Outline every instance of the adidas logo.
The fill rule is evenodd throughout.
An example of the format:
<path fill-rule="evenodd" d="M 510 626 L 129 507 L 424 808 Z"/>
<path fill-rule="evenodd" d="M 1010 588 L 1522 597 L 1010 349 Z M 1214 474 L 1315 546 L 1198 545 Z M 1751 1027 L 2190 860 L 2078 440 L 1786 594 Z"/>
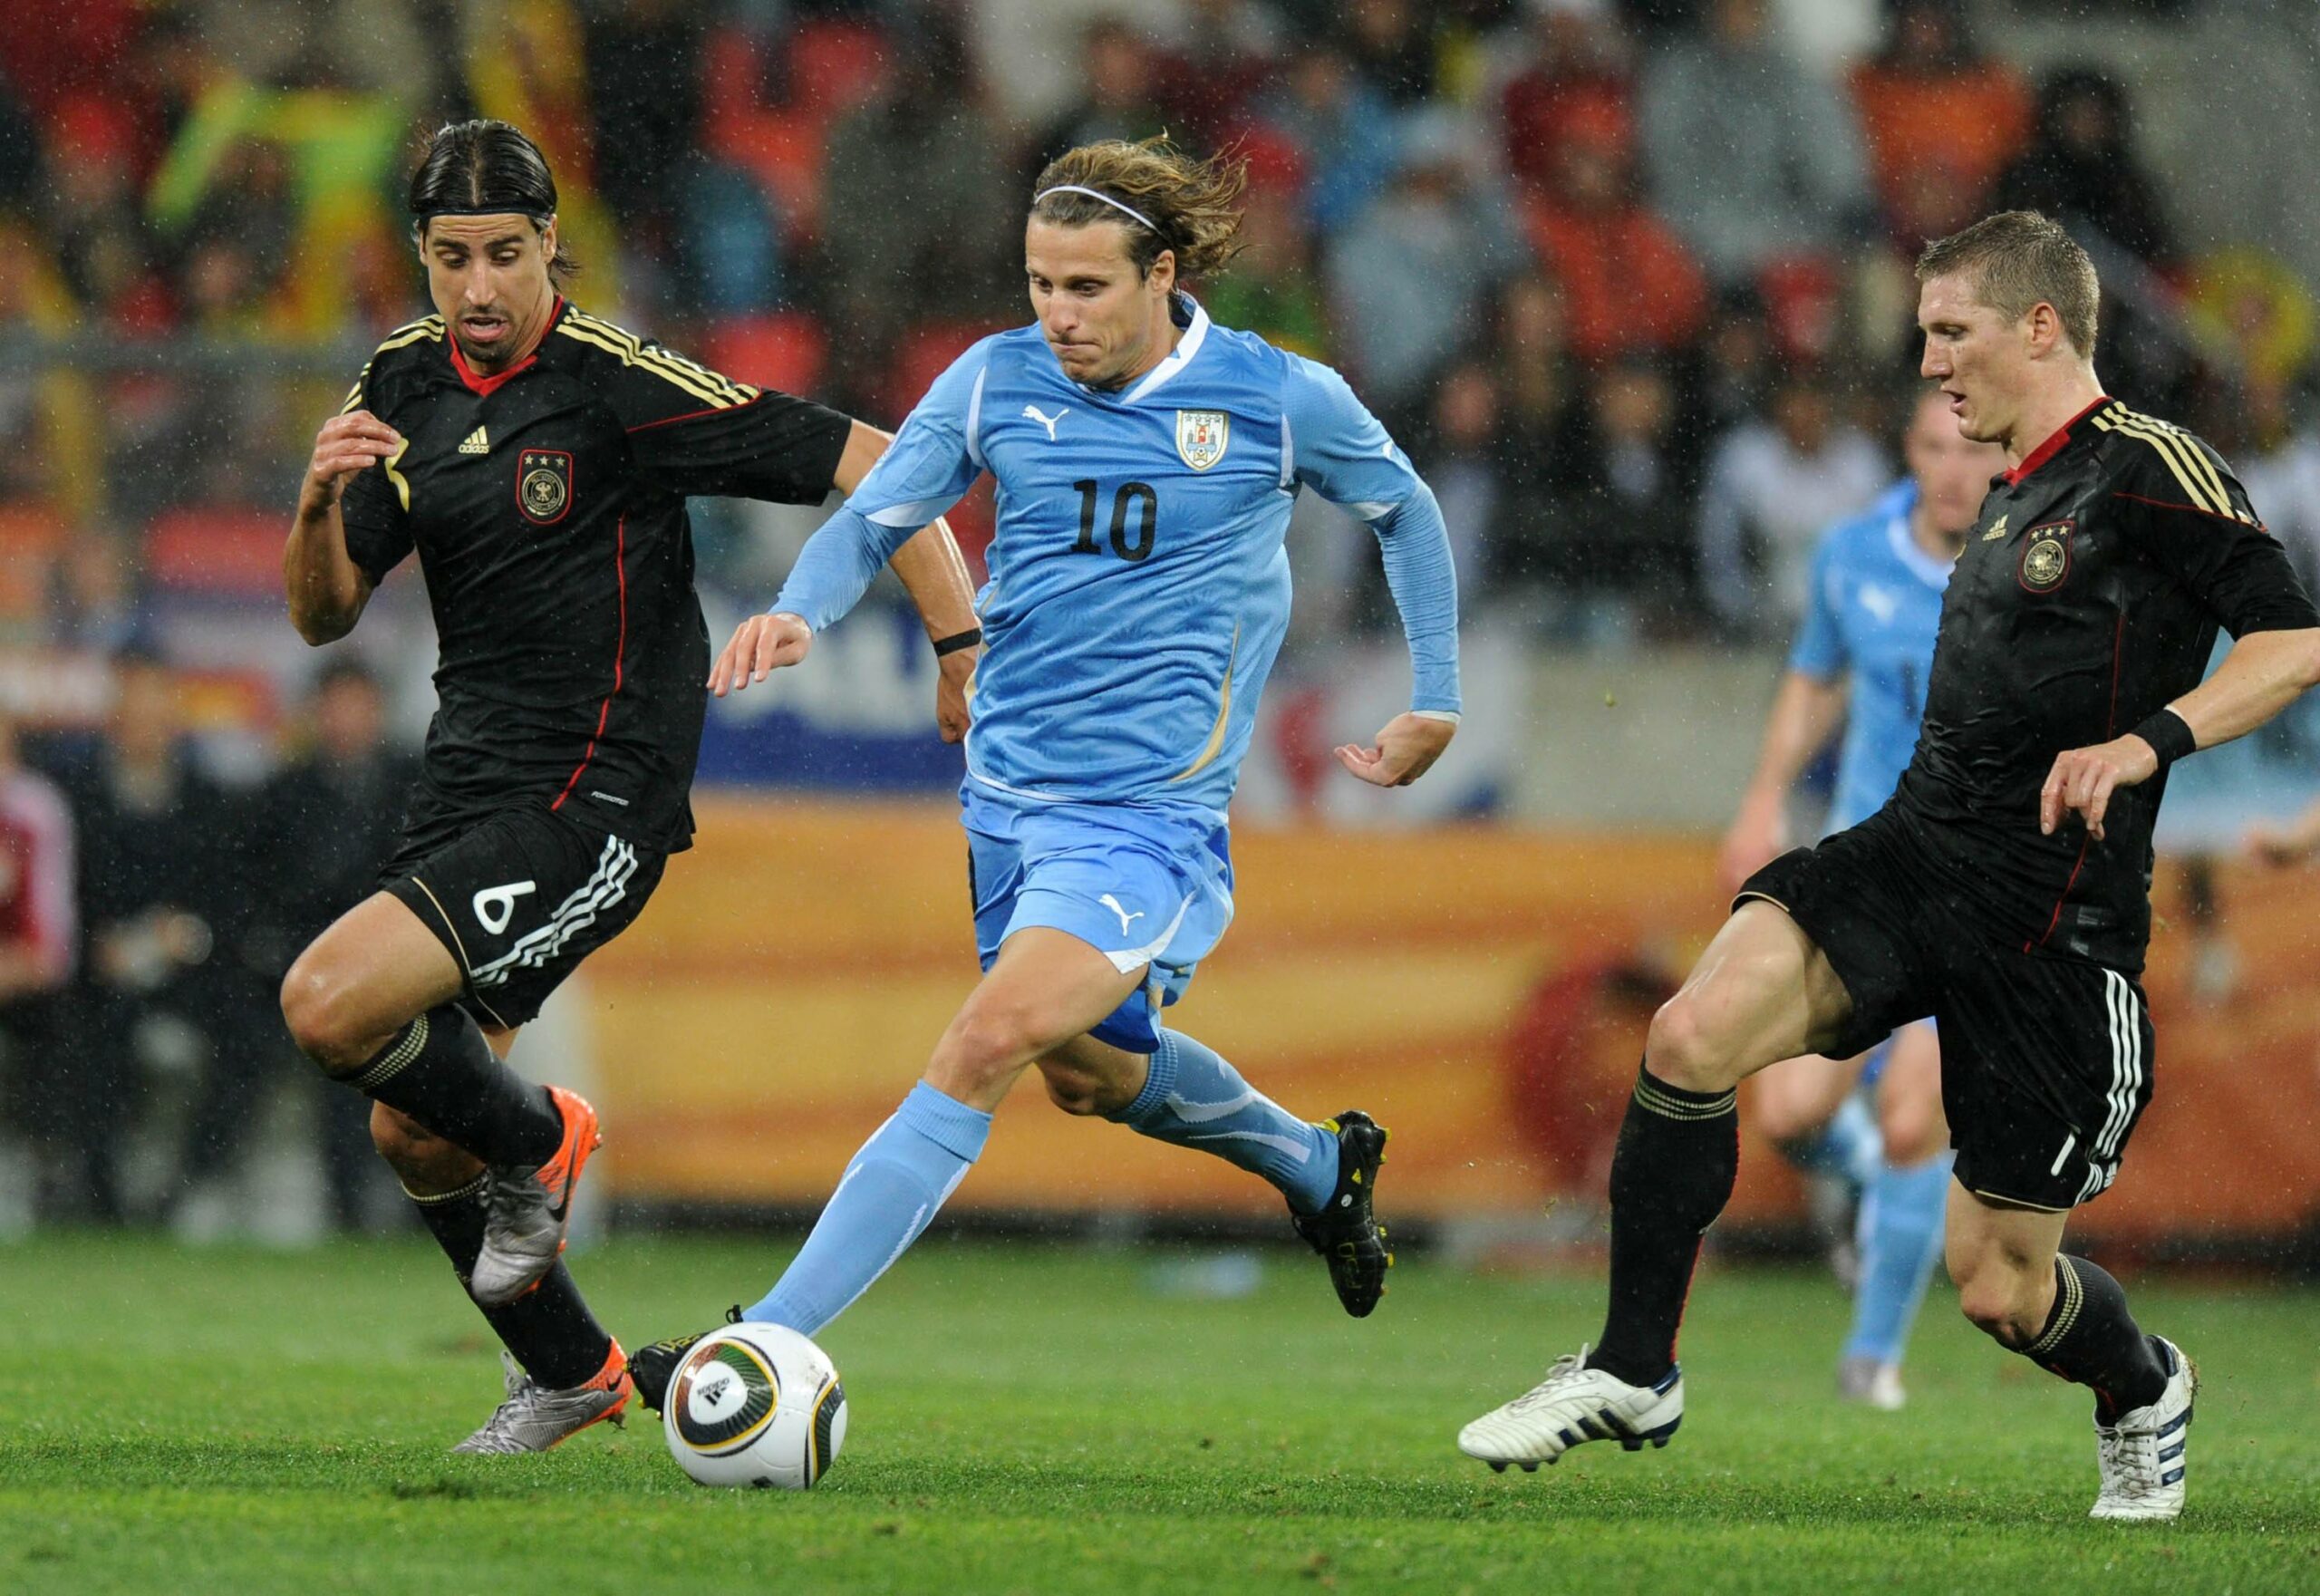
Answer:
<path fill-rule="evenodd" d="M 1990 541 L 2001 539 L 2006 535 L 2008 514 L 2002 514 L 1993 525 L 1983 535 L 1982 540 Z"/>
<path fill-rule="evenodd" d="M 467 455 L 481 455 L 489 453 L 489 445 L 485 426 L 478 426 L 459 445 L 457 452 Z"/>

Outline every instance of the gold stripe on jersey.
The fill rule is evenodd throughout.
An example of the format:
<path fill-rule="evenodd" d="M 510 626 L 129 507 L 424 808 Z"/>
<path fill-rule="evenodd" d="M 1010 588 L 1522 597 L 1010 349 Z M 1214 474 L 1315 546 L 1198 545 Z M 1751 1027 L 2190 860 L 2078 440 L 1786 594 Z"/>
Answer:
<path fill-rule="evenodd" d="M 2228 489 L 2196 442 L 2169 424 L 2120 407 L 2116 411 L 2094 418 L 2099 428 L 2147 443 L 2163 459 L 2194 507 L 2222 517 L 2254 523 L 2232 505 Z"/>
<path fill-rule="evenodd" d="M 2252 519 L 2234 509 L 2228 489 L 2208 453 L 2199 441 L 2180 428 L 2138 412 L 2127 411 L 2132 420 L 2158 429 L 2178 443 L 2200 477 L 2210 488 L 2220 512 L 2245 520 Z"/>
<path fill-rule="evenodd" d="M 649 370 L 711 408 L 730 408 L 736 401 L 714 389 L 672 371 L 649 365 L 635 353 L 592 330 L 573 324 L 568 321 L 558 329 L 566 335 L 609 353 L 626 364 Z"/>
<path fill-rule="evenodd" d="M 1184 769 L 1170 779 L 1171 783 L 1187 780 L 1208 766 L 1221 751 L 1226 738 L 1232 700 L 1232 675 L 1236 659 L 1241 628 L 1236 623 L 1222 684 L 1219 711 L 1211 731 L 1197 757 Z"/>
<path fill-rule="evenodd" d="M 410 448 L 410 439 L 406 436 L 399 440 L 393 451 L 382 462 L 384 472 L 396 492 L 402 509 L 408 514 L 411 499 L 411 486 L 407 478 L 395 469 Z"/>
<path fill-rule="evenodd" d="M 2203 507 L 2226 516 L 2232 514 L 2228 495 L 2197 445 L 2179 429 L 2165 421 L 2122 408 L 2116 419 L 2121 432 L 2147 439 L 2172 461 L 2180 459 L 2179 480 L 2187 470 L 2190 478 L 2183 483 Z"/>
<path fill-rule="evenodd" d="M 758 396 L 758 391 L 749 385 L 738 382 L 674 353 L 650 345 L 638 344 L 635 356 L 638 364 L 670 376 L 674 381 L 680 374 L 696 382 L 704 383 L 723 395 L 730 404 L 744 404 Z"/>
<path fill-rule="evenodd" d="M 758 396 L 758 389 L 737 382 L 663 347 L 649 344 L 625 329 L 575 307 L 568 314 L 591 329 L 609 336 L 630 352 L 640 363 L 682 372 L 695 380 L 729 392 L 734 403 L 744 402 Z"/>
<path fill-rule="evenodd" d="M 430 315 L 392 332 L 378 346 L 379 352 L 402 347 L 423 339 L 440 341 L 443 334 L 445 324 L 440 315 Z"/>
<path fill-rule="evenodd" d="M 2194 478 L 2183 455 L 2166 436 L 2148 425 L 2122 405 L 2093 417 L 2097 429 L 2145 441 L 2166 464 L 2194 507 L 2213 513 L 2214 506 L 2203 484 Z"/>
<path fill-rule="evenodd" d="M 2150 420 L 2122 406 L 2093 417 L 2098 429 L 2146 442 L 2166 464 L 2195 508 L 2218 514 L 2213 498 L 2202 480 L 2195 474 L 2179 440 L 2170 437 Z M 2221 513 L 2228 514 L 2228 505 Z"/>
<path fill-rule="evenodd" d="M 643 365 L 633 353 L 589 329 L 574 324 L 568 320 L 558 327 L 563 334 L 609 353 L 628 365 Z M 656 369 L 656 373 L 711 408 L 730 408 L 733 401 L 713 390 L 669 372 Z"/>
<path fill-rule="evenodd" d="M 720 409 L 745 403 L 759 396 L 758 389 L 736 382 L 665 349 L 648 345 L 623 328 L 575 308 L 568 309 L 560 329 L 621 357 L 624 363 L 650 371 Z"/>
<path fill-rule="evenodd" d="M 364 386 L 378 354 L 423 340 L 440 340 L 444 331 L 444 324 L 440 316 L 431 315 L 394 330 L 378 345 L 371 361 L 366 362 L 339 413 L 345 414 L 355 409 L 361 401 Z"/>

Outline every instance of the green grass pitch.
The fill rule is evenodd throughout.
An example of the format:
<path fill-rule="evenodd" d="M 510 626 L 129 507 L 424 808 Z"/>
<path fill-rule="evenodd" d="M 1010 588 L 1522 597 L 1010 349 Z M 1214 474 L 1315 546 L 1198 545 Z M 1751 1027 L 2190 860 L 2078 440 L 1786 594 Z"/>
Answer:
<path fill-rule="evenodd" d="M 423 1243 L 368 1243 L 305 1253 L 179 1251 L 157 1242 L 51 1238 L 0 1248 L 0 1591 L 397 1592 L 1380 1591 L 1792 1591 L 2050 1590 L 2077 1576 L 2105 1593 L 2320 1591 L 2320 1425 L 2315 1425 L 2317 1294 L 2221 1283 L 2138 1289 L 2144 1320 L 2181 1341 L 2204 1366 L 2188 1515 L 2175 1526 L 2097 1526 L 2083 1518 L 2095 1485 L 2086 1398 L 1981 1341 L 1938 1289 L 1914 1348 L 1909 1409 L 1893 1417 L 1839 1406 L 1830 1388 L 1844 1304 L 1816 1272 L 1710 1269 L 1696 1291 L 1685 1345 L 1691 1399 L 1685 1428 L 1662 1453 L 1589 1445 L 1552 1469 L 1494 1475 L 1454 1451 L 1459 1424 L 1526 1386 L 1598 1323 L 1597 1281 L 1477 1278 L 1408 1259 L 1374 1320 L 1344 1320 L 1310 1256 L 1274 1253 L 1254 1295 L 1220 1302 L 1155 1295 L 1151 1272 L 1176 1253 L 930 1242 L 826 1335 L 852 1400 L 847 1450 L 811 1494 L 705 1492 L 667 1456 L 656 1422 L 594 1429 L 542 1458 L 453 1459 L 444 1453 L 497 1399 L 497 1368 L 473 1319 Z M 633 1340 L 695 1326 L 772 1276 L 788 1246 L 636 1239 L 580 1255 L 577 1268 L 614 1330 Z"/>

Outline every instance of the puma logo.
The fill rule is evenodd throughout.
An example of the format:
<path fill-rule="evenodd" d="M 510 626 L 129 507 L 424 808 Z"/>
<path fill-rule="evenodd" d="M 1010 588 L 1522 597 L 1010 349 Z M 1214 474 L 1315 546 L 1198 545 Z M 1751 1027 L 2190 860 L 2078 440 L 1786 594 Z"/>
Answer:
<path fill-rule="evenodd" d="M 1113 895 L 1106 894 L 1097 900 L 1111 910 L 1120 918 L 1123 936 L 1128 934 L 1130 924 L 1133 919 L 1145 917 L 1142 912 L 1130 913 L 1125 909 Z"/>
<path fill-rule="evenodd" d="M 536 882 L 526 880 L 482 889 L 474 895 L 470 904 L 476 919 L 488 933 L 497 935 L 504 932 L 510 922 L 517 898 L 536 891 Z"/>
<path fill-rule="evenodd" d="M 1023 414 L 1041 423 L 1047 431 L 1051 442 L 1055 441 L 1057 426 L 1068 411 L 1068 407 L 1062 408 L 1051 418 L 1043 412 L 1035 405 L 1026 403 Z"/>

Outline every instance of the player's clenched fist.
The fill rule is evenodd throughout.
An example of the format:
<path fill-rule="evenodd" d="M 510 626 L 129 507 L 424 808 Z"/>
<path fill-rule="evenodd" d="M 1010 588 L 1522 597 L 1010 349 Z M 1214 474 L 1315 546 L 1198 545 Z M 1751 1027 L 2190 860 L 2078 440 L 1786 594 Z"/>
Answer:
<path fill-rule="evenodd" d="M 2156 751 L 2141 737 L 2130 734 L 2101 745 L 2065 751 L 2058 755 L 2041 792 L 2040 827 L 2042 834 L 2052 834 L 2068 813 L 2082 814 L 2091 836 L 2100 841 L 2104 835 L 2102 823 L 2112 794 L 2117 788 L 2135 786 L 2150 779 L 2159 768 Z"/>
<path fill-rule="evenodd" d="M 1445 750 L 1455 733 L 1455 721 L 1406 712 L 1397 716 L 1378 732 L 1375 746 L 1342 745 L 1334 750 L 1342 766 L 1362 780 L 1382 787 L 1406 786 L 1422 777 Z"/>
<path fill-rule="evenodd" d="M 301 496 L 301 513 L 317 513 L 337 503 L 348 482 L 360 471 L 393 456 L 404 442 L 399 432 L 367 411 L 358 410 L 330 418 L 319 430 Z"/>
<path fill-rule="evenodd" d="M 773 670 L 802 662 L 811 645 L 812 631 L 799 615 L 783 613 L 754 615 L 743 623 L 717 658 L 708 680 L 708 687 L 718 698 L 742 690 L 752 682 L 764 680 Z"/>

